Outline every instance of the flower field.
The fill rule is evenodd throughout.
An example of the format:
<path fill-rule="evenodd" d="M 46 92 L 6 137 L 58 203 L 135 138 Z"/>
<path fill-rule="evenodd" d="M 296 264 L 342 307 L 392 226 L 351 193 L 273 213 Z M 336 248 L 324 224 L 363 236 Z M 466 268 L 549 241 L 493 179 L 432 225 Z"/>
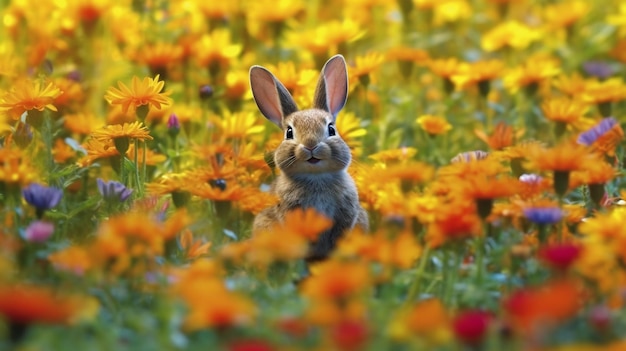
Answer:
<path fill-rule="evenodd" d="M 45 0 L 1 1 L 0 54 L 0 350 L 216 350 L 239 351 L 302 350 L 496 350 L 580 351 L 626 349 L 626 205 L 624 124 L 626 113 L 626 1 L 569 0 L 204 0 Z M 312 207 L 295 208 L 269 230 L 251 232 L 255 216 L 280 202 L 270 186 L 281 172 L 273 153 L 291 135 L 264 118 L 253 98 L 249 68 L 259 64 L 274 74 L 302 110 L 317 104 L 314 94 L 323 64 L 337 53 L 346 58 L 349 96 L 333 127 L 349 147 L 352 161 L 348 171 L 357 186 L 360 203 L 369 215 L 369 231 L 357 227 L 342 234 L 329 258 L 314 263 L 307 260 L 310 244 L 335 223 Z"/>

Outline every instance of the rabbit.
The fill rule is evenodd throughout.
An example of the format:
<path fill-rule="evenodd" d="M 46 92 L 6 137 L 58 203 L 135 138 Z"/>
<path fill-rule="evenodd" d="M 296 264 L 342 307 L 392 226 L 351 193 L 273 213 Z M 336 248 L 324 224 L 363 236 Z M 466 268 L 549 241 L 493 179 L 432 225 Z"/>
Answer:
<path fill-rule="evenodd" d="M 254 99 L 261 113 L 284 131 L 284 139 L 274 153 L 274 161 L 280 172 L 272 184 L 270 191 L 279 198 L 278 204 L 263 211 L 254 218 L 252 233 L 270 229 L 277 224 L 282 222 L 287 212 L 297 208 L 311 208 L 333 220 L 333 226 L 321 234 L 316 241 L 310 243 L 309 250 L 305 259 L 309 263 L 323 260 L 327 258 L 344 232 L 351 230 L 356 225 L 366 232 L 369 228 L 368 214 L 360 204 L 356 186 L 347 169 L 351 162 L 351 153 L 349 147 L 339 135 L 335 125 L 337 115 L 346 103 L 348 91 L 348 79 L 346 63 L 342 55 L 335 55 L 327 61 L 322 70 L 315 91 L 313 109 L 299 110 L 292 96 L 280 81 L 265 68 L 255 65 L 250 68 L 250 84 Z"/>

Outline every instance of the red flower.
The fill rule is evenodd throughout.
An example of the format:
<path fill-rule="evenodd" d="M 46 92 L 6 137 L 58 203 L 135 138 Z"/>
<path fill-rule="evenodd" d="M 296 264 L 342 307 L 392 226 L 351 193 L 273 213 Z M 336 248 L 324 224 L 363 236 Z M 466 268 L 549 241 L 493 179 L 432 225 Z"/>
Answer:
<path fill-rule="evenodd" d="M 576 260 L 581 255 L 582 247 L 573 243 L 564 243 L 560 244 L 554 244 L 546 246 L 540 249 L 537 257 L 549 266 L 559 271 L 566 271 Z"/>
<path fill-rule="evenodd" d="M 456 336 L 462 343 L 469 345 L 477 345 L 483 340 L 488 331 L 489 325 L 493 319 L 493 315 L 488 312 L 480 310 L 470 310 L 462 313 L 455 318 L 453 322 L 453 329 Z"/>
<path fill-rule="evenodd" d="M 239 340 L 232 343 L 228 346 L 228 351 L 274 351 L 277 349 L 271 345 L 267 342 L 263 340 L 251 339 L 246 340 Z"/>
<path fill-rule="evenodd" d="M 367 340 L 368 334 L 368 329 L 365 323 L 356 321 L 343 321 L 334 327 L 332 331 L 332 339 L 337 346 L 339 350 L 357 350 L 364 346 Z"/>

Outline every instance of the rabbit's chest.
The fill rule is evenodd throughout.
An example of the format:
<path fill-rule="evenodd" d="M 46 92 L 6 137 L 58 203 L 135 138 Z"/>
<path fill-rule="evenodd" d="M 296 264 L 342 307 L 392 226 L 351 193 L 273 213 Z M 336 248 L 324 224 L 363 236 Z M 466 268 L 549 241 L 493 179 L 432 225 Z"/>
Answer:
<path fill-rule="evenodd" d="M 347 212 L 353 211 L 355 202 L 358 202 L 358 196 L 356 192 L 356 188 L 350 177 L 330 177 L 321 180 L 318 174 L 315 179 L 301 179 L 298 183 L 291 186 L 276 189 L 280 198 L 281 206 L 288 210 L 296 208 L 313 208 L 320 213 L 330 218 L 335 219 L 352 214 Z"/>

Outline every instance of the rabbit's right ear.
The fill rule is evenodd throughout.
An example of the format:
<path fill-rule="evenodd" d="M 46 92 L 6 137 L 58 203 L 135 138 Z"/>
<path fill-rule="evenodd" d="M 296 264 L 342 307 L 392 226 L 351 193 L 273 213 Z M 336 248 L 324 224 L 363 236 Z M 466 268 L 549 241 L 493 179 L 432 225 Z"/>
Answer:
<path fill-rule="evenodd" d="M 260 66 L 251 66 L 250 73 L 250 84 L 254 99 L 259 109 L 264 116 L 282 129 L 282 119 L 285 117 L 298 110 L 296 103 L 291 95 L 281 82 L 276 79 L 268 70 Z"/>

